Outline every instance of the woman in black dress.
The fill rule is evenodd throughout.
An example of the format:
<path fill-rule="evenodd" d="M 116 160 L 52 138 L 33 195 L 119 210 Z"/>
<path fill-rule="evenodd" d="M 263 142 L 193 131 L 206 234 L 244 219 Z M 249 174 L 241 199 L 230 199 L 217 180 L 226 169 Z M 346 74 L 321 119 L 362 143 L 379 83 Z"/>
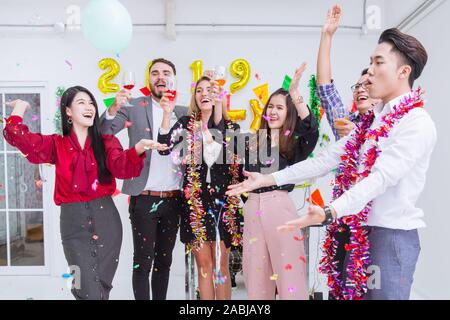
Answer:
<path fill-rule="evenodd" d="M 236 215 L 240 200 L 238 197 L 230 197 L 224 196 L 228 185 L 236 183 L 240 180 L 241 166 L 235 161 L 235 155 L 226 148 L 227 143 L 225 135 L 227 130 L 237 130 L 237 125 L 223 119 L 222 101 L 217 84 L 208 77 L 202 77 L 196 84 L 187 116 L 180 118 L 173 128 L 169 128 L 170 115 L 175 103 L 169 101 L 167 93 L 161 101 L 161 105 L 165 111 L 160 131 L 158 137 L 158 141 L 163 141 L 172 149 L 183 141 L 183 163 L 185 167 L 183 185 L 185 205 L 181 220 L 180 230 L 181 240 L 194 254 L 198 270 L 198 282 L 201 299 L 231 299 L 231 286 L 229 270 L 229 252 L 231 245 L 237 246 L 240 242 L 241 237 L 240 230 Z M 159 152 L 168 155 L 171 151 Z"/>

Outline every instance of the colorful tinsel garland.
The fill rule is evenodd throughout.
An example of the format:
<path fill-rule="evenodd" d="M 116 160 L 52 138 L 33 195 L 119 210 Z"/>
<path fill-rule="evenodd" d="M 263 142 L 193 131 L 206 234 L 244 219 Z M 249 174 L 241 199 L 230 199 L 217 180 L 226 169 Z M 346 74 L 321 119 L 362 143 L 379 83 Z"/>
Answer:
<path fill-rule="evenodd" d="M 369 202 L 363 210 L 357 214 L 343 217 L 332 224 L 327 228 L 327 236 L 323 246 L 324 256 L 321 260 L 319 270 L 328 276 L 328 285 L 334 298 L 340 300 L 360 300 L 367 291 L 367 268 L 370 263 L 368 232 L 363 228 L 373 203 Z M 380 126 L 374 130 L 370 129 L 374 119 L 374 113 L 370 112 L 362 118 L 355 132 L 345 145 L 345 152 L 341 157 L 340 172 L 336 178 L 336 187 L 333 193 L 333 199 L 339 198 L 344 192 L 369 175 L 381 151 L 376 144 L 372 147 L 360 159 L 360 149 L 367 140 L 378 142 L 379 138 L 387 138 L 390 131 L 409 111 L 415 108 L 423 107 L 422 90 L 419 88 L 403 100 L 398 105 L 393 107 L 391 112 L 382 117 Z M 347 225 L 351 233 L 349 243 L 345 245 L 345 249 L 350 254 L 346 272 L 347 277 L 345 283 L 340 277 L 335 256 L 338 243 L 334 235 Z M 357 171 L 360 162 L 365 169 L 361 172 Z"/>

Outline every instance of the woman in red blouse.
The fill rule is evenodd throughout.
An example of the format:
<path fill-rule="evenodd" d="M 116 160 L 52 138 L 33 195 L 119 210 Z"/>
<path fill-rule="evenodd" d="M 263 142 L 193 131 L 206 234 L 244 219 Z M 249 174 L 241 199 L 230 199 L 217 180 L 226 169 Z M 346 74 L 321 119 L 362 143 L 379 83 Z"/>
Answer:
<path fill-rule="evenodd" d="M 60 107 L 62 123 L 63 135 L 45 135 L 30 132 L 27 126 L 22 123 L 23 115 L 30 105 L 26 102 L 18 99 L 8 104 L 14 108 L 3 132 L 7 142 L 19 149 L 30 162 L 35 164 L 44 163 L 54 164 L 56 168 L 56 176 L 54 198 L 55 203 L 61 207 L 61 217 L 60 222 L 62 242 L 66 259 L 73 273 L 74 283 L 72 292 L 76 299 L 108 299 L 112 282 L 118 263 L 122 238 L 122 227 L 120 217 L 111 196 L 116 190 L 115 178 L 128 179 L 139 176 L 144 164 L 145 151 L 151 149 L 166 150 L 165 146 L 151 140 L 143 139 L 132 148 L 124 151 L 118 139 L 112 135 L 100 135 L 100 129 L 97 103 L 91 92 L 80 86 L 68 88 L 63 94 Z"/>

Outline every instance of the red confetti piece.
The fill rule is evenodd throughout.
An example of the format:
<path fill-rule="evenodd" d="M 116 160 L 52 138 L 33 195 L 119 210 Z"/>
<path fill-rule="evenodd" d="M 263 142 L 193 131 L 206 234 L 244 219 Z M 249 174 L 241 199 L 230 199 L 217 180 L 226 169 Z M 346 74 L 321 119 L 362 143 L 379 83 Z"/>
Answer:
<path fill-rule="evenodd" d="M 151 91 L 146 87 L 141 88 L 139 89 L 144 96 L 151 96 Z"/>
<path fill-rule="evenodd" d="M 255 77 L 257 81 L 258 80 L 259 82 L 260 78 L 260 75 L 257 73 L 255 73 Z"/>
<path fill-rule="evenodd" d="M 290 130 L 286 130 L 284 134 L 284 136 L 289 136 L 291 132 Z"/>
<path fill-rule="evenodd" d="M 290 264 L 286 264 L 284 268 L 285 268 L 286 271 L 288 271 L 292 269 L 292 265 Z"/>
<path fill-rule="evenodd" d="M 139 102 L 139 106 L 144 107 L 146 107 L 150 104 L 146 101 L 144 100 Z"/>
<path fill-rule="evenodd" d="M 300 256 L 299 258 L 302 262 L 306 264 L 307 262 L 306 257 L 304 256 Z"/>
<path fill-rule="evenodd" d="M 98 240 L 99 237 L 97 237 L 99 236 L 94 234 L 92 237 L 93 240 Z"/>
<path fill-rule="evenodd" d="M 305 237 L 304 236 L 300 237 L 298 236 L 294 236 L 294 240 L 299 241 L 304 241 Z"/>

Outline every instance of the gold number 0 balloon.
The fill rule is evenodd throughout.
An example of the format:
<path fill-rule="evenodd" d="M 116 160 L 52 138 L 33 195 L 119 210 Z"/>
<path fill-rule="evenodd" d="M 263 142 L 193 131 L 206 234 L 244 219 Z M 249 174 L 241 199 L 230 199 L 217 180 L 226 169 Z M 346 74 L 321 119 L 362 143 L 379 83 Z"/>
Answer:
<path fill-rule="evenodd" d="M 230 88 L 230 92 L 233 94 L 244 87 L 249 81 L 251 72 L 250 66 L 247 60 L 243 59 L 236 59 L 231 63 L 230 67 L 230 71 L 231 75 L 235 78 L 236 78 L 240 79 L 232 84 L 231 84 Z"/>
<path fill-rule="evenodd" d="M 118 75 L 120 71 L 120 67 L 117 61 L 111 58 L 105 58 L 100 60 L 98 64 L 99 68 L 103 70 L 108 69 L 105 73 L 100 76 L 98 83 L 98 87 L 104 94 L 108 93 L 112 93 L 116 92 L 120 90 L 120 85 L 113 83 L 109 82 Z"/>

